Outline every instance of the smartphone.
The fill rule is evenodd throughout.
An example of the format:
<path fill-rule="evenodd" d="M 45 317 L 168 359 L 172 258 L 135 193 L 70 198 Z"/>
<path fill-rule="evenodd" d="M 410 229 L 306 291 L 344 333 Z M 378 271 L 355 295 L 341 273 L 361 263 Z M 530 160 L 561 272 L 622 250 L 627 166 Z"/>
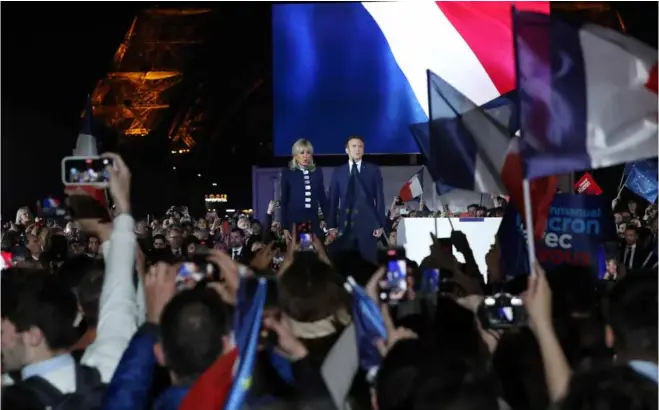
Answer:
<path fill-rule="evenodd" d="M 453 246 L 450 238 L 437 238 L 436 242 L 440 250 L 446 253 L 452 254 Z"/>
<path fill-rule="evenodd" d="M 103 158 L 96 156 L 90 157 L 65 157 L 62 161 L 62 181 L 66 186 L 87 185 L 91 185 L 101 187 L 108 187 L 110 174 L 107 168 L 112 165 L 112 160 L 108 158 Z"/>
<path fill-rule="evenodd" d="M 484 299 L 478 312 L 482 324 L 485 329 L 505 329 L 516 326 L 520 326 L 526 324 L 527 315 L 520 297 L 511 295 L 506 293 L 499 293 L 492 296 L 488 296 Z"/>
<path fill-rule="evenodd" d="M 392 304 L 396 304 L 401 301 L 406 299 L 408 289 L 406 257 L 405 249 L 401 247 L 385 249 L 382 257 L 386 271 L 384 280 L 380 282 L 380 300 Z"/>
<path fill-rule="evenodd" d="M 201 285 L 211 282 L 217 282 L 221 280 L 219 268 L 214 264 L 206 260 L 205 256 L 196 256 L 190 261 L 182 263 L 176 275 L 175 282 L 177 290 L 180 291 L 194 288 Z"/>
<path fill-rule="evenodd" d="M 425 292 L 431 293 L 435 293 L 439 291 L 440 279 L 440 273 L 439 269 L 425 269 L 423 272 L 422 284 L 421 285 L 421 290 Z"/>
<path fill-rule="evenodd" d="M 312 231 L 310 222 L 304 222 L 296 225 L 296 230 L 298 247 L 300 251 L 314 251 Z"/>

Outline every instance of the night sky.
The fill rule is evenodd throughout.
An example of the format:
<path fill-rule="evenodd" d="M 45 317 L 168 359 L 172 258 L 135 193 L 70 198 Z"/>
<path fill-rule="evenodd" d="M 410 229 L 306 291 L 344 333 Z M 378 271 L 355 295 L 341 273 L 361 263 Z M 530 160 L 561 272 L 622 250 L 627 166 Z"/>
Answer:
<path fill-rule="evenodd" d="M 80 126 L 80 116 L 87 96 L 109 69 L 112 57 L 137 11 L 155 4 L 135 2 L 4 2 L 1 7 L 2 39 L 2 158 L 2 218 L 13 218 L 18 207 L 26 204 L 31 206 L 44 195 L 61 195 L 60 161 L 63 157 L 71 154 Z M 121 148 L 135 174 L 135 184 L 150 188 L 134 193 L 134 202 L 140 202 L 135 213 L 144 214 L 146 209 L 163 208 L 182 198 L 175 191 L 185 187 L 187 193 L 203 193 L 206 186 L 222 176 L 223 190 L 241 206 L 249 206 L 251 194 L 251 165 L 263 160 L 267 153 L 253 154 L 252 147 L 271 137 L 267 116 L 271 83 L 270 74 L 270 3 L 173 3 L 167 2 L 164 7 L 186 6 L 213 7 L 216 15 L 209 35 L 210 41 L 199 61 L 206 65 L 206 75 L 213 77 L 214 111 L 219 115 L 233 105 L 246 84 L 256 78 L 263 77 L 265 90 L 250 103 L 251 107 L 232 117 L 228 124 L 213 127 L 211 131 L 221 142 L 217 144 L 211 166 L 203 179 L 191 182 L 184 178 L 172 185 L 171 165 L 165 157 L 166 145 L 150 145 L 145 155 L 145 147 L 129 145 Z M 629 33 L 656 47 L 657 43 L 657 2 L 615 2 L 628 25 Z M 222 155 L 230 152 L 235 160 L 229 165 Z M 210 163 L 199 161 L 198 169 L 207 169 Z M 152 181 L 154 173 L 162 177 L 158 181 Z M 257 115 L 262 121 L 253 121 Z M 602 175 L 607 179 L 617 177 Z"/>

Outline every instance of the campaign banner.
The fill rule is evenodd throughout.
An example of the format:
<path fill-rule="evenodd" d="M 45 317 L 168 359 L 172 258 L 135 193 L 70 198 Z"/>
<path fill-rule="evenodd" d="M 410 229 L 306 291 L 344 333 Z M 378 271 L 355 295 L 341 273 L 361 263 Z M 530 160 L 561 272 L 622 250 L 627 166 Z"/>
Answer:
<path fill-rule="evenodd" d="M 575 185 L 575 190 L 579 193 L 594 195 L 602 195 L 603 191 L 600 186 L 596 183 L 594 179 L 590 173 L 586 172 L 579 180 Z"/>
<path fill-rule="evenodd" d="M 590 267 L 597 271 L 599 264 L 599 253 L 602 245 L 615 238 L 615 227 L 609 203 L 604 196 L 561 194 L 556 194 L 551 206 L 544 237 L 535 242 L 537 259 L 544 268 L 548 269 L 565 264 Z M 522 218 L 514 207 L 508 207 L 498 234 L 499 245 L 501 246 L 502 264 L 501 268 L 507 277 L 528 274 L 528 258 L 526 248 L 526 235 Z"/>

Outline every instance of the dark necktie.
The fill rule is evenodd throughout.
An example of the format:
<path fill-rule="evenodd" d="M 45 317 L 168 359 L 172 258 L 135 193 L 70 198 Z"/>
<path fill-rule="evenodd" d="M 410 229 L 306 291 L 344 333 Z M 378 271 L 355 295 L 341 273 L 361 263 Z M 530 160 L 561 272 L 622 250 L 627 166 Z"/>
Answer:
<path fill-rule="evenodd" d="M 232 259 L 235 260 L 238 258 L 238 250 L 233 250 L 233 252 Z"/>
<path fill-rule="evenodd" d="M 354 205 L 356 185 L 356 182 L 358 171 L 356 162 L 353 159 L 352 164 L 350 171 L 350 177 L 348 185 L 347 196 L 347 205 L 349 209 Z"/>
<path fill-rule="evenodd" d="M 625 254 L 624 261 L 625 262 L 623 262 L 626 267 L 631 269 L 632 268 L 633 258 L 633 247 L 629 246 L 628 246 Z"/>

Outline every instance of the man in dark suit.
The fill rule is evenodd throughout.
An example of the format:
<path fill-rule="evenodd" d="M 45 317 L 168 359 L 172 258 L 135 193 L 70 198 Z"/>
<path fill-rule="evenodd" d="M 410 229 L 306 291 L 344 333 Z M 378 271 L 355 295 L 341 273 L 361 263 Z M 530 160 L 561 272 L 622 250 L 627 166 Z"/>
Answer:
<path fill-rule="evenodd" d="M 231 231 L 229 240 L 231 247 L 229 254 L 234 261 L 247 265 L 248 265 L 252 257 L 250 249 L 248 249 L 245 243 L 245 239 L 244 234 L 242 230 L 238 228 L 231 229 Z"/>
<path fill-rule="evenodd" d="M 628 224 L 624 233 L 624 240 L 620 250 L 620 259 L 625 267 L 629 270 L 637 269 L 642 267 L 648 255 L 648 253 L 638 241 L 638 228 L 632 224 Z"/>
<path fill-rule="evenodd" d="M 377 242 L 384 230 L 386 215 L 386 206 L 384 202 L 383 181 L 379 167 L 374 164 L 363 162 L 364 146 L 363 140 L 356 135 L 347 139 L 345 151 L 350 160 L 347 164 L 337 167 L 334 171 L 330 187 L 327 221 L 330 237 L 337 240 L 337 245 L 340 250 L 358 250 L 364 259 L 377 262 Z"/>

